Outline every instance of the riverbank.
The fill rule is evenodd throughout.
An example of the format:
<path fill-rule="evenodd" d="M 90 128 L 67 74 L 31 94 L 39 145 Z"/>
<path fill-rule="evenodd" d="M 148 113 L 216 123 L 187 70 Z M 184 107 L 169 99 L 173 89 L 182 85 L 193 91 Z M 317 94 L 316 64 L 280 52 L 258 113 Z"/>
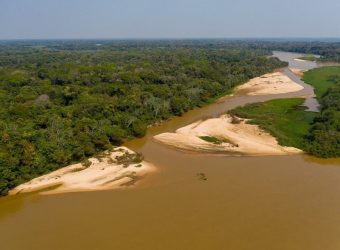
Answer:
<path fill-rule="evenodd" d="M 266 132 L 259 126 L 253 124 L 249 124 L 247 120 L 238 118 L 231 116 L 225 115 L 218 118 L 199 121 L 176 131 L 176 133 L 165 133 L 155 136 L 155 140 L 161 143 L 181 150 L 211 153 L 220 153 L 234 155 L 249 155 L 253 156 L 268 155 L 282 155 L 302 153 L 298 148 L 280 146 L 277 140 L 270 133 Z M 81 164 L 75 164 L 61 169 L 44 176 L 34 179 L 13 189 L 10 194 L 38 191 L 49 189 L 53 189 L 43 193 L 57 193 L 114 189 L 132 185 L 144 175 L 152 171 L 150 164 L 143 162 L 137 167 L 133 165 L 126 167 L 122 166 L 114 160 L 127 152 L 130 154 L 135 154 L 127 148 L 119 148 L 112 152 L 107 154 L 99 160 L 95 158 L 89 159 L 90 166 L 86 167 Z M 304 88 L 280 72 L 275 72 L 255 78 L 244 84 L 236 88 L 235 95 L 245 95 L 252 96 L 287 93 L 299 91 Z M 290 69 L 295 73 L 301 72 L 301 70 Z"/>
<path fill-rule="evenodd" d="M 308 60 L 303 59 L 299 58 L 295 58 L 294 61 L 301 62 L 308 62 Z"/>
<path fill-rule="evenodd" d="M 312 123 L 307 139 L 306 148 L 307 152 L 318 157 L 327 158 L 333 158 L 340 157 L 340 135 L 339 131 L 340 123 L 340 67 L 336 66 L 326 67 L 311 70 L 305 73 L 303 80 L 314 87 L 317 98 L 320 103 L 320 112 Z"/>
<path fill-rule="evenodd" d="M 274 72 L 276 73 L 271 73 L 260 76 L 252 79 L 246 83 L 237 87 L 234 94 L 242 94 L 250 96 L 267 95 L 271 95 L 288 93 L 295 92 L 299 91 L 303 89 L 303 87 L 293 81 L 287 76 L 280 72 Z"/>
<path fill-rule="evenodd" d="M 180 150 L 209 153 L 222 153 L 228 155 L 245 155 L 254 156 L 298 154 L 303 152 L 301 150 L 293 147 L 280 146 L 276 138 L 271 134 L 265 131 L 259 126 L 254 124 L 250 124 L 248 120 L 229 115 L 223 115 L 219 117 L 205 120 L 201 120 L 179 129 L 174 133 L 165 133 L 154 136 L 155 141 Z M 289 93 L 303 90 L 302 86 L 294 82 L 288 77 L 280 72 L 275 72 L 255 78 L 244 84 L 236 88 L 235 95 L 246 95 L 251 96 Z"/>
<path fill-rule="evenodd" d="M 153 171 L 153 167 L 144 161 L 139 164 L 123 167 L 113 159 L 121 156 L 120 150 L 133 154 L 135 154 L 127 148 L 119 148 L 99 159 L 95 158 L 88 159 L 90 166 L 86 167 L 82 164 L 76 164 L 65 167 L 46 175 L 36 178 L 17 187 L 11 190 L 10 194 L 24 193 L 29 192 L 40 192 L 47 194 L 73 192 L 79 192 L 121 188 L 132 185 L 146 174 Z M 260 129 L 248 124 L 244 121 L 237 126 L 229 124 L 230 128 L 235 134 L 232 140 L 235 143 L 224 143 L 220 145 L 210 143 L 194 136 L 187 140 L 183 140 L 194 144 L 190 146 L 183 143 L 183 149 L 190 150 L 198 149 L 207 152 L 221 152 L 241 155 L 245 154 L 252 155 L 281 155 L 285 154 L 298 153 L 299 150 L 280 147 L 274 138 Z M 255 78 L 244 84 L 238 87 L 234 92 L 238 95 L 256 95 L 277 94 L 297 91 L 303 89 L 300 85 L 296 84 L 281 72 L 275 72 Z M 228 126 L 228 122 L 229 118 L 224 117 L 220 117 L 225 123 L 220 123 Z M 176 142 L 176 138 L 169 136 L 166 140 Z M 246 142 L 246 136 L 253 138 L 251 143 Z M 219 123 L 218 119 L 211 122 Z M 260 133 L 261 137 L 255 136 Z M 220 131 L 224 130 L 221 126 Z M 221 137 L 224 137 L 222 132 Z M 236 136 L 237 132 L 240 135 Z"/>
<path fill-rule="evenodd" d="M 304 81 L 314 87 L 317 98 L 320 99 L 328 90 L 329 89 L 336 86 L 339 81 L 340 77 L 340 67 L 338 66 L 327 66 L 329 67 L 324 67 L 318 68 L 311 70 L 304 74 L 303 78 L 303 82 Z"/>
<path fill-rule="evenodd" d="M 250 104 L 231 110 L 230 113 L 234 115 L 242 117 L 249 120 L 250 123 L 258 126 L 268 132 L 277 139 L 280 145 L 294 147 L 301 149 L 305 149 L 305 138 L 308 134 L 311 128 L 311 124 L 318 113 L 312 112 L 307 112 L 303 104 L 305 100 L 302 98 L 289 98 L 287 99 L 276 99 L 260 103 Z"/>
<path fill-rule="evenodd" d="M 182 150 L 197 152 L 212 153 L 222 153 L 228 155 L 245 155 L 254 156 L 277 155 L 282 155 L 302 153 L 302 151 L 298 149 L 290 147 L 284 147 L 280 146 L 275 138 L 260 128 L 259 126 L 250 124 L 244 119 L 229 115 L 222 115 L 221 117 L 199 121 L 179 129 L 174 133 L 165 133 L 155 136 L 154 140 L 163 144 Z"/>
<path fill-rule="evenodd" d="M 290 70 L 296 75 L 301 78 L 302 78 L 304 74 L 306 71 L 307 70 L 304 70 L 296 68 L 289 68 L 289 70 Z"/>
<path fill-rule="evenodd" d="M 146 175 L 156 170 L 155 167 L 143 160 L 141 155 L 137 154 L 125 147 L 119 147 L 114 149 L 110 152 L 106 152 L 96 158 L 91 158 L 85 162 L 71 165 L 34 179 L 28 182 L 18 186 L 10 191 L 8 195 L 13 195 L 21 193 L 36 192 L 41 192 L 44 194 L 49 194 L 73 192 L 95 191 L 102 190 L 124 188 L 132 186 L 138 181 Z"/>

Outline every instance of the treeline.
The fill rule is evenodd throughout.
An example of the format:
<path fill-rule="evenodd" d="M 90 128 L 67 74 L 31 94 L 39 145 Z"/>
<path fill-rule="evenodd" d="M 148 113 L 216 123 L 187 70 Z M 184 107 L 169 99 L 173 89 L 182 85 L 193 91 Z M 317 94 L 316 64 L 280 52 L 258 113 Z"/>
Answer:
<path fill-rule="evenodd" d="M 294 42 L 290 41 L 282 42 L 284 41 L 278 42 L 268 42 L 265 44 L 261 44 L 255 47 L 259 48 L 263 47 L 268 49 L 299 53 L 320 55 L 319 61 L 323 61 L 340 62 L 340 40 L 337 41 L 322 41 L 324 42 L 316 41 L 296 41 Z"/>
<path fill-rule="evenodd" d="M 13 53 L 16 54 L 19 47 L 25 49 L 27 53 L 35 52 L 40 54 L 43 50 L 48 51 L 68 51 L 72 52 L 79 51 L 125 51 L 137 49 L 138 50 L 149 50 L 150 48 L 169 49 L 188 48 L 240 50 L 238 49 L 251 50 L 255 50 L 267 54 L 274 50 L 310 54 L 316 54 L 322 57 L 318 60 L 340 62 L 340 39 L 297 39 L 293 40 L 281 39 L 210 39 L 158 40 L 154 40 L 44 40 L 37 40 L 27 41 L 23 40 L 11 41 L 0 41 L 0 52 L 1 56 L 9 55 L 9 59 L 12 60 Z"/>
<path fill-rule="evenodd" d="M 329 73 L 324 75 L 325 79 L 322 82 L 320 79 L 316 79 L 317 86 L 321 83 L 325 85 L 331 85 L 326 92 L 321 94 L 318 98 L 321 106 L 320 114 L 315 119 L 312 124 L 309 134 L 306 138 L 306 151 L 314 155 L 325 158 L 336 157 L 340 157 L 340 67 L 332 67 L 334 68 L 317 69 L 319 78 L 323 73 Z M 338 74 L 334 74 L 335 71 Z"/>
<path fill-rule="evenodd" d="M 26 181 L 74 162 L 80 161 L 101 151 L 108 149 L 113 145 L 118 145 L 128 138 L 143 136 L 147 126 L 202 105 L 222 94 L 229 92 L 233 87 L 251 78 L 287 65 L 274 58 L 267 58 L 268 51 L 260 49 L 250 49 L 234 44 L 228 46 L 208 44 L 204 45 L 172 44 L 168 46 L 160 46 L 154 43 L 138 45 L 123 44 L 117 45 L 76 42 L 65 42 L 3 43 L 0 47 L 0 194 L 5 194 L 13 187 Z"/>

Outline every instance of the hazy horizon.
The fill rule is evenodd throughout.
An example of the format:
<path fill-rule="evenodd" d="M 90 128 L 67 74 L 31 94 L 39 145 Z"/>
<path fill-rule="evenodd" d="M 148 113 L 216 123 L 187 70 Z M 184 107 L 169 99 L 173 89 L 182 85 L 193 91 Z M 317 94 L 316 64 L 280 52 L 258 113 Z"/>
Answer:
<path fill-rule="evenodd" d="M 116 38 L 102 38 L 98 37 L 86 38 L 70 38 L 64 37 L 66 38 L 0 38 L 0 41 L 59 41 L 57 40 L 64 41 L 123 41 L 179 41 L 184 40 L 182 41 L 193 40 L 208 40 L 215 41 L 213 40 L 230 41 L 236 41 L 240 40 L 245 41 L 249 40 L 250 41 L 298 41 L 307 42 L 309 41 L 314 42 L 312 41 L 319 42 L 317 41 L 325 42 L 329 42 L 333 41 L 340 42 L 340 37 L 163 37 L 165 38 L 155 37 L 144 38 L 142 37 L 128 38 L 124 37 Z"/>
<path fill-rule="evenodd" d="M 229 0 L 181 0 L 166 1 L 158 0 L 120 1 L 100 0 L 95 2 L 88 0 L 61 0 L 57 1 L 49 0 L 1 0 L 0 5 L 0 40 L 25 40 L 82 39 L 108 39 L 112 40 L 145 39 L 327 39 L 340 38 L 340 16 L 337 12 L 340 7 L 340 1 L 334 0 L 326 0 L 322 2 L 315 0 L 288 0 L 284 2 L 276 0 L 260 0 L 256 1 L 242 0 L 236 2 Z"/>

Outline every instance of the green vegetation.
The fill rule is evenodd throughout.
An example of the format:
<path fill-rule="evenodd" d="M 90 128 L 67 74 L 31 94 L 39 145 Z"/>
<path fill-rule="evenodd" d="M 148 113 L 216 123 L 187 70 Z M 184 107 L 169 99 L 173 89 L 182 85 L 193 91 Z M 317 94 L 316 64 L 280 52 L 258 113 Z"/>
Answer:
<path fill-rule="evenodd" d="M 232 114 L 245 118 L 252 119 L 251 123 L 257 124 L 277 138 L 281 145 L 292 146 L 300 148 L 309 153 L 318 157 L 328 158 L 335 157 L 340 157 L 340 67 L 325 67 L 312 70 L 304 74 L 304 81 L 314 86 L 319 101 L 321 105 L 321 109 L 319 114 L 304 111 L 304 109 L 301 105 L 304 99 L 287 99 L 275 100 L 262 103 L 248 105 L 231 111 Z"/>
<path fill-rule="evenodd" d="M 327 67 L 317 68 L 304 73 L 303 80 L 305 82 L 311 85 L 315 88 L 315 92 L 319 100 L 321 99 L 323 95 L 325 95 L 329 88 L 334 87 L 340 82 L 340 67 L 334 66 L 332 67 Z"/>
<path fill-rule="evenodd" d="M 124 154 L 115 158 L 118 165 L 123 165 L 125 168 L 133 164 L 137 164 L 142 162 L 143 160 L 143 156 L 139 153 L 133 153 L 125 152 Z M 137 165 L 140 166 L 142 165 Z"/>
<path fill-rule="evenodd" d="M 183 113 L 189 110 L 203 105 L 215 98 L 230 91 L 233 87 L 250 79 L 287 65 L 274 58 L 268 58 L 269 52 L 265 49 L 256 49 L 242 43 L 211 41 L 56 41 L 7 42 L 0 42 L 0 194 L 5 194 L 13 187 L 38 176 L 75 162 L 81 162 L 90 157 L 121 143 L 130 138 L 143 136 L 148 125 Z"/>
<path fill-rule="evenodd" d="M 309 61 L 316 61 L 317 59 L 318 58 L 313 55 L 308 55 L 306 56 L 301 57 L 298 59 Z"/>
<path fill-rule="evenodd" d="M 305 111 L 305 107 L 300 106 L 304 103 L 304 99 L 300 98 L 293 98 L 291 99 L 281 99 L 273 100 L 261 103 L 252 104 L 237 108 L 231 111 L 231 114 L 247 119 L 251 119 L 250 123 L 259 125 L 263 129 L 269 132 L 278 139 L 278 142 L 282 145 L 287 146 L 291 146 L 299 148 L 304 148 L 304 137 L 308 135 L 308 132 L 311 127 L 310 123 L 312 122 L 315 116 L 315 113 Z"/>
<path fill-rule="evenodd" d="M 320 68 L 306 73 L 304 80 L 315 87 L 318 99 L 321 105 L 321 112 L 315 119 L 312 124 L 312 127 L 308 136 L 307 135 L 306 151 L 317 156 L 326 158 L 331 157 L 340 157 L 340 67 L 326 67 L 324 68 Z"/>
<path fill-rule="evenodd" d="M 203 140 L 214 144 L 219 145 L 223 143 L 227 143 L 234 144 L 231 141 L 225 138 L 218 138 L 211 136 L 199 136 L 199 138 Z"/>
<path fill-rule="evenodd" d="M 325 61 L 340 62 L 340 44 L 339 40 L 329 41 L 330 42 L 324 41 L 305 41 L 301 40 L 299 41 L 268 41 L 264 42 L 262 41 L 252 42 L 252 46 L 256 48 L 264 48 L 272 50 L 276 50 L 283 51 L 300 53 L 318 55 L 322 56 L 317 61 Z"/>

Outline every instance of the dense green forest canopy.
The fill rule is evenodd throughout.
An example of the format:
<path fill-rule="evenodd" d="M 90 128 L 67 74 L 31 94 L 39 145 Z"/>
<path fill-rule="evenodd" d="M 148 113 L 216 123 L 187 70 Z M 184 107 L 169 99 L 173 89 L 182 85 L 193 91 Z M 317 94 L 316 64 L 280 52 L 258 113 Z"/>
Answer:
<path fill-rule="evenodd" d="M 321 106 L 321 112 L 315 119 L 312 124 L 312 127 L 307 138 L 306 151 L 312 154 L 322 157 L 340 157 L 340 67 L 327 67 L 323 68 L 320 68 L 307 72 L 304 77 L 305 81 L 315 87 L 317 96 Z"/>
<path fill-rule="evenodd" d="M 340 40 L 326 41 L 306 41 L 302 40 L 294 41 L 285 41 L 279 40 L 277 41 L 265 41 L 251 42 L 249 46 L 259 49 L 263 49 L 276 50 L 290 52 L 294 52 L 298 53 L 320 55 L 319 61 L 325 61 L 340 62 Z"/>
<path fill-rule="evenodd" d="M 108 149 L 113 145 L 118 145 L 128 138 L 143 136 L 147 126 L 202 105 L 219 96 L 230 92 L 233 87 L 251 78 L 287 65 L 274 58 L 269 58 L 270 53 L 268 49 L 254 48 L 245 43 L 212 41 L 139 41 L 107 41 L 31 41 L 1 42 L 0 47 L 0 194 L 6 194 L 8 190 L 21 183 L 74 162 L 80 161 L 101 151 Z"/>
<path fill-rule="evenodd" d="M 242 48 L 247 50 L 252 49 L 269 53 L 274 50 L 279 50 L 283 51 L 310 54 L 315 54 L 321 56 L 320 60 L 340 62 L 340 39 L 289 39 L 227 39 L 206 39 L 164 40 L 150 39 L 148 40 L 34 40 L 28 41 L 24 40 L 10 41 L 0 41 L 0 51 L 8 53 L 14 52 L 16 54 L 19 48 L 28 51 L 42 52 L 42 50 L 55 51 L 102 51 L 113 50 L 124 51 L 134 49 L 142 49 L 147 50 L 153 48 L 165 49 L 190 48 L 217 49 L 233 49 L 238 50 Z"/>

